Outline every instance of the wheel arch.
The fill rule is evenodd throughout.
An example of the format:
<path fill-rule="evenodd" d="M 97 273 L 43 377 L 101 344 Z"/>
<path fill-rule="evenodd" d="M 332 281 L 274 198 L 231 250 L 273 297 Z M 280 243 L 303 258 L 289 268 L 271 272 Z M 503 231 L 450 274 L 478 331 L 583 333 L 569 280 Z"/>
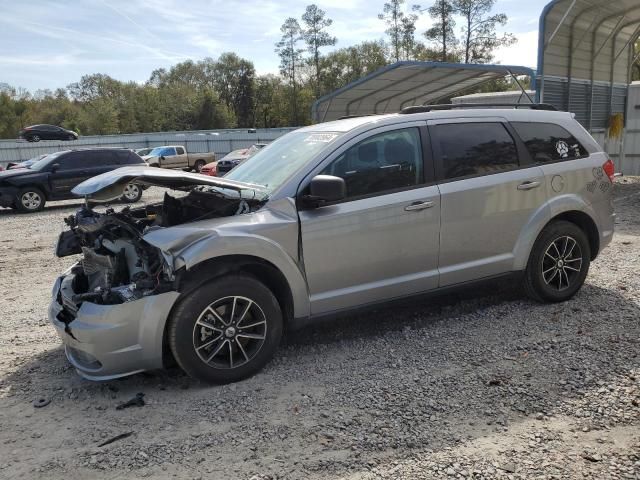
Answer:
<path fill-rule="evenodd" d="M 18 195 L 20 191 L 31 188 L 36 189 L 43 194 L 45 201 L 49 200 L 49 192 L 41 185 L 36 184 L 32 183 L 27 183 L 23 185 L 17 185 L 16 188 L 16 192 Z"/>
<path fill-rule="evenodd" d="M 585 232 L 589 241 L 591 252 L 591 260 L 595 259 L 599 253 L 600 243 L 600 233 L 597 226 L 595 213 L 589 205 L 573 196 L 556 197 L 552 202 L 541 207 L 533 214 L 523 229 L 514 249 L 514 270 L 525 270 L 532 249 L 541 232 L 552 222 L 560 220 L 568 221 L 575 224 Z"/>
<path fill-rule="evenodd" d="M 256 278 L 272 291 L 278 302 L 283 313 L 284 324 L 286 329 L 290 328 L 294 319 L 294 297 L 290 284 L 283 272 L 274 264 L 260 257 L 249 255 L 227 255 L 208 259 L 187 270 L 183 269 L 179 272 L 178 283 L 178 289 L 180 297 L 184 297 L 209 281 L 231 273 L 243 273 L 248 274 Z M 179 297 L 173 306 L 164 326 L 162 345 L 164 362 L 166 364 L 170 363 L 172 358 L 168 342 L 168 336 L 169 318 L 180 301 Z"/>

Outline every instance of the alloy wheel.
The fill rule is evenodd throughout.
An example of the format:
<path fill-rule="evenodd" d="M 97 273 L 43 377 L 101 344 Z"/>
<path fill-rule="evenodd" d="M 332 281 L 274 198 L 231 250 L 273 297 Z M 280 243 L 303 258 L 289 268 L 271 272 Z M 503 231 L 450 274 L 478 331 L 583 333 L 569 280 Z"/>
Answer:
<path fill-rule="evenodd" d="M 21 197 L 21 202 L 24 207 L 29 210 L 35 210 L 39 208 L 42 202 L 41 196 L 37 192 L 29 191 L 24 193 Z"/>
<path fill-rule="evenodd" d="M 562 236 L 552 241 L 544 253 L 542 264 L 542 276 L 545 284 L 559 291 L 565 290 L 569 288 L 580 274 L 583 262 L 582 251 L 577 241 L 572 236 Z"/>
<path fill-rule="evenodd" d="M 247 297 L 237 296 L 229 296 L 217 300 L 205 308 L 199 316 L 194 326 L 193 335 L 193 346 L 199 358 L 205 363 L 211 367 L 219 369 L 233 369 L 249 363 L 261 350 L 267 336 L 267 320 L 265 314 L 257 303 Z"/>
<path fill-rule="evenodd" d="M 129 185 L 126 185 L 123 191 L 123 196 L 128 200 L 133 201 L 137 199 L 139 194 L 139 188 L 137 185 L 131 184 L 127 184 Z"/>

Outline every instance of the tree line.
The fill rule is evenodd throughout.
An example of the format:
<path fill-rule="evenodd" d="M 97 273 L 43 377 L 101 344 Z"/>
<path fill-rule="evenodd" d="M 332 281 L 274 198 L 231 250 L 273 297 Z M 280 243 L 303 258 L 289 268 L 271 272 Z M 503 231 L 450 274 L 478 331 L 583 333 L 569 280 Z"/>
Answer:
<path fill-rule="evenodd" d="M 85 75 L 79 81 L 55 90 L 39 90 L 34 93 L 0 83 L 0 138 L 14 138 L 22 126 L 41 123 L 56 124 L 76 131 L 83 135 L 249 127 L 264 128 L 310 124 L 311 106 L 316 99 L 388 64 L 400 60 L 422 60 L 479 63 L 491 62 L 496 48 L 516 42 L 512 34 L 496 34 L 498 27 L 507 24 L 507 15 L 492 12 L 496 0 L 435 0 L 431 6 L 409 5 L 403 0 L 390 0 L 384 4 L 378 17 L 386 28 L 386 37 L 328 51 L 338 40 L 331 33 L 332 19 L 315 4 L 308 5 L 299 18 L 286 18 L 281 27 L 281 39 L 273 46 L 280 59 L 280 75 L 258 75 L 252 62 L 232 52 L 223 53 L 217 59 L 187 60 L 171 67 L 154 70 L 145 83 L 123 82 L 104 74 Z M 417 32 L 416 24 L 421 15 L 428 15 L 434 22 L 426 32 Z M 490 85 L 492 90 L 503 90 L 509 87 L 506 81 Z"/>

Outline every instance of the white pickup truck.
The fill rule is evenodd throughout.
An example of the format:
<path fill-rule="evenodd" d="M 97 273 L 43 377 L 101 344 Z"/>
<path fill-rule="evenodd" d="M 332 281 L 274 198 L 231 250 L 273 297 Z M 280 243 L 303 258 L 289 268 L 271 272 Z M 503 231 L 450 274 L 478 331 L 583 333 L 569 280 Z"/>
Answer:
<path fill-rule="evenodd" d="M 173 169 L 190 169 L 194 171 L 199 172 L 205 164 L 215 161 L 215 153 L 211 152 L 199 153 L 188 153 L 184 146 L 161 146 L 153 148 L 148 154 L 142 157 L 149 166 Z"/>

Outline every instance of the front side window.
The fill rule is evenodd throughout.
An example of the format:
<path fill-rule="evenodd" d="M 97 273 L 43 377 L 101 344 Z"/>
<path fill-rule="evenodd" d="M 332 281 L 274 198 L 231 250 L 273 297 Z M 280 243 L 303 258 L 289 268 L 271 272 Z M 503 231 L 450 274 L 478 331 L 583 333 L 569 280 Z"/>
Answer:
<path fill-rule="evenodd" d="M 175 150 L 175 148 L 171 147 L 156 147 L 148 154 L 151 156 L 158 156 L 156 157 L 165 156 L 174 156 L 176 155 Z"/>
<path fill-rule="evenodd" d="M 343 153 L 324 170 L 321 174 L 337 176 L 344 179 L 347 187 L 347 198 L 359 197 L 398 189 L 411 187 L 423 183 L 423 159 L 419 132 L 418 128 L 408 128 L 374 135 L 351 147 Z"/>
<path fill-rule="evenodd" d="M 527 122 L 512 122 L 511 124 L 524 143 L 534 161 L 542 163 L 570 160 L 584 157 L 589 154 L 580 143 L 565 129 L 558 125 L 549 123 Z"/>
<path fill-rule="evenodd" d="M 443 175 L 444 179 L 493 174 L 518 168 L 518 157 L 515 142 L 503 124 L 498 122 L 486 123 L 468 123 L 442 124 L 435 126 L 440 148 L 443 167 Z"/>

